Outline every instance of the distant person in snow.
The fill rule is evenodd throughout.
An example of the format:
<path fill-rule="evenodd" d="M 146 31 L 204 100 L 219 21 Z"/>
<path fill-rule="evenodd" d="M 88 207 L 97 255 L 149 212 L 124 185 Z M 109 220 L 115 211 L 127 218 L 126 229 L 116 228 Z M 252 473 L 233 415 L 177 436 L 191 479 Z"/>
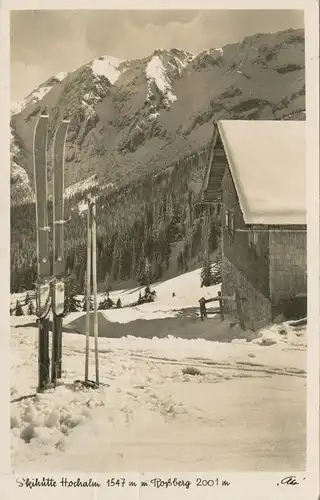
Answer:
<path fill-rule="evenodd" d="M 172 295 L 173 299 L 176 295 L 175 292 L 173 292 Z"/>

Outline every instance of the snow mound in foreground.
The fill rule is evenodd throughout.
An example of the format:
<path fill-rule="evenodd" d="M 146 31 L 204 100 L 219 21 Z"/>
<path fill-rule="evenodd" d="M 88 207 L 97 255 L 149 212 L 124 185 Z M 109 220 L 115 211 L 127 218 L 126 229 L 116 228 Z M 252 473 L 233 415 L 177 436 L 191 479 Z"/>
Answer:
<path fill-rule="evenodd" d="M 56 448 L 63 450 L 65 439 L 69 434 L 71 430 L 91 418 L 92 409 L 105 405 L 103 391 L 72 391 L 66 387 L 60 386 L 52 393 L 38 394 L 32 398 L 23 400 L 17 405 L 13 404 L 11 408 L 11 432 L 13 439 L 11 447 L 16 448 L 15 441 L 19 442 L 20 447 L 22 441 L 29 446 L 32 442 L 32 448 L 42 447 L 46 447 L 48 452 Z"/>

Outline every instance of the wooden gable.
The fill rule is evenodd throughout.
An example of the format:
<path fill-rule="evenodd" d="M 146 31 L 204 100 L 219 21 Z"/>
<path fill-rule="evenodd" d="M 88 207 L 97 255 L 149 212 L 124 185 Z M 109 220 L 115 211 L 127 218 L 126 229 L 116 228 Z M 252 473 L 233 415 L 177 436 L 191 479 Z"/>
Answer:
<path fill-rule="evenodd" d="M 217 126 L 215 128 L 208 168 L 207 170 L 202 189 L 201 198 L 201 203 L 213 203 L 221 201 L 221 196 L 222 192 L 221 187 L 223 176 L 226 168 L 228 164 L 223 145 Z"/>

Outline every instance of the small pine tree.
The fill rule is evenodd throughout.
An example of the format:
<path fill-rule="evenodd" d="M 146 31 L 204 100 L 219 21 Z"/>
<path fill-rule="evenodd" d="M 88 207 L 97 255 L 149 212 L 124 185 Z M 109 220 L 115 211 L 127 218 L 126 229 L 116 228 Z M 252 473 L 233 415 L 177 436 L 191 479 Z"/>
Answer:
<path fill-rule="evenodd" d="M 138 303 L 139 305 L 143 303 L 142 294 L 141 296 L 141 291 L 139 291 Z"/>
<path fill-rule="evenodd" d="M 81 307 L 80 301 L 77 298 L 77 281 L 76 277 L 74 273 L 72 273 L 66 282 L 65 293 L 64 310 L 65 314 L 72 312 L 77 312 Z"/>
<path fill-rule="evenodd" d="M 139 299 L 140 302 L 137 303 L 145 303 L 154 302 L 154 301 L 156 297 L 156 292 L 151 290 L 149 285 L 147 285 L 145 289 L 144 294 L 142 297 L 140 291 L 139 298 Z"/>
<path fill-rule="evenodd" d="M 120 297 L 119 297 L 117 301 L 116 306 L 118 308 L 122 308 L 122 303 Z"/>
<path fill-rule="evenodd" d="M 222 280 L 221 265 L 221 259 L 217 259 L 214 264 L 212 271 L 212 277 L 214 286 L 215 285 L 220 284 Z"/>
<path fill-rule="evenodd" d="M 109 293 L 106 299 L 105 297 L 99 304 L 99 305 L 98 309 L 102 310 L 111 309 L 114 305 L 114 301 L 109 297 Z"/>
<path fill-rule="evenodd" d="M 214 262 L 212 271 L 213 283 L 214 285 L 219 284 L 222 282 L 222 261 L 221 242 L 220 237 L 218 237 L 217 240 L 217 250 Z"/>
<path fill-rule="evenodd" d="M 106 303 L 107 309 L 109 309 L 113 307 L 114 305 L 114 301 L 108 296 L 107 300 L 106 298 Z"/>
<path fill-rule="evenodd" d="M 28 291 L 25 298 L 25 305 L 28 305 L 30 302 L 30 297 Z"/>
<path fill-rule="evenodd" d="M 27 314 L 30 315 L 35 315 L 35 308 L 33 302 L 30 300 L 29 304 L 28 302 Z"/>
<path fill-rule="evenodd" d="M 201 287 L 208 287 L 213 285 L 214 284 L 214 280 L 211 261 L 207 260 L 206 261 L 201 271 L 200 280 L 201 278 Z"/>
<path fill-rule="evenodd" d="M 20 300 L 17 300 L 16 305 L 15 312 L 15 316 L 23 316 L 24 314 L 22 307 L 19 301 Z"/>

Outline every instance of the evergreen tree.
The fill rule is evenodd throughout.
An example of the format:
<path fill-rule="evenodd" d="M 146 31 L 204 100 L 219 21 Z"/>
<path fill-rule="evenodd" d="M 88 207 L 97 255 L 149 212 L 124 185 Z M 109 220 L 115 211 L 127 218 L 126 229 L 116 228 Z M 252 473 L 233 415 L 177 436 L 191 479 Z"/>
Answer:
<path fill-rule="evenodd" d="M 28 305 L 30 301 L 30 297 L 28 291 L 25 298 L 25 305 Z"/>
<path fill-rule="evenodd" d="M 214 265 L 212 271 L 212 277 L 213 285 L 220 284 L 222 280 L 221 265 L 221 261 L 217 261 Z"/>
<path fill-rule="evenodd" d="M 30 315 L 35 315 L 35 310 L 33 302 L 30 300 L 29 304 L 28 302 L 27 314 Z"/>
<path fill-rule="evenodd" d="M 99 309 L 102 310 L 110 309 L 114 306 L 114 302 L 110 297 L 108 293 L 108 296 L 102 300 L 99 304 Z"/>
<path fill-rule="evenodd" d="M 146 257 L 143 263 L 140 275 L 140 280 L 139 280 L 141 285 L 149 285 L 151 282 L 151 268 L 148 257 L 147 259 Z"/>
<path fill-rule="evenodd" d="M 65 292 L 65 296 L 64 309 L 65 314 L 72 312 L 78 312 L 81 307 L 80 301 L 77 298 L 77 281 L 74 271 L 68 278 L 66 282 Z"/>
<path fill-rule="evenodd" d="M 138 306 L 139 305 L 143 303 L 141 292 L 141 289 L 139 292 L 138 302 Z"/>
<path fill-rule="evenodd" d="M 122 308 L 122 303 L 120 297 L 119 297 L 117 301 L 116 306 L 118 308 Z"/>
<path fill-rule="evenodd" d="M 220 238 L 218 238 L 218 244 L 216 256 L 215 258 L 213 267 L 212 272 L 213 283 L 214 285 L 219 284 L 222 282 L 222 262 L 221 243 Z"/>
<path fill-rule="evenodd" d="M 147 287 L 145 289 L 144 294 L 141 298 L 142 303 L 147 303 L 152 302 L 155 300 L 156 296 L 156 292 L 151 290 L 149 285 L 147 285 Z"/>
<path fill-rule="evenodd" d="M 201 278 L 201 287 L 208 287 L 213 285 L 214 284 L 214 280 L 212 266 L 212 265 L 208 258 L 205 263 L 201 271 L 200 280 Z"/>
<path fill-rule="evenodd" d="M 109 309 L 113 307 L 114 305 L 114 301 L 109 297 L 111 296 L 109 296 L 106 301 L 107 307 L 107 309 Z"/>
<path fill-rule="evenodd" d="M 21 304 L 19 301 L 19 300 L 16 301 L 15 316 L 23 316 L 24 314 Z"/>

